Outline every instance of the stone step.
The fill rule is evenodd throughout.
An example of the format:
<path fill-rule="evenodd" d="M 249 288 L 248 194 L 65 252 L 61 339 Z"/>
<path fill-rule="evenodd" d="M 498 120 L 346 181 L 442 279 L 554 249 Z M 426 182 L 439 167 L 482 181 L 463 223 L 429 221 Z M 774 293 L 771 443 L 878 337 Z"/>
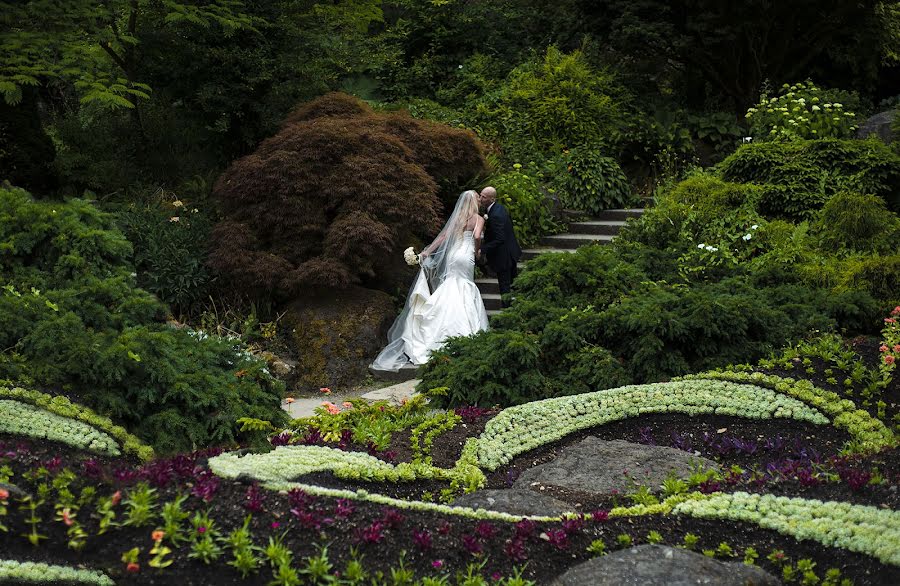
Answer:
<path fill-rule="evenodd" d="M 604 245 L 610 243 L 613 239 L 615 235 L 607 234 L 578 234 L 568 233 L 544 237 L 541 241 L 542 245 L 558 249 L 574 249 L 584 245 L 597 244 Z"/>
<path fill-rule="evenodd" d="M 481 297 L 484 304 L 486 310 L 499 310 L 502 308 L 501 303 L 501 296 L 499 292 L 497 293 L 481 293 Z"/>
<path fill-rule="evenodd" d="M 475 282 L 482 294 L 490 294 L 494 293 L 499 294 L 499 284 L 496 278 L 488 278 L 487 277 L 483 278 L 475 279 Z"/>
<path fill-rule="evenodd" d="M 501 311 L 500 309 L 488 309 L 490 310 L 486 310 L 488 317 L 489 318 L 502 312 Z"/>
<path fill-rule="evenodd" d="M 574 234 L 590 234 L 617 235 L 621 228 L 625 226 L 626 221 L 622 220 L 594 220 L 590 221 L 569 223 L 569 233 Z"/>
<path fill-rule="evenodd" d="M 605 210 L 598 213 L 594 219 L 597 220 L 614 220 L 623 221 L 629 218 L 638 218 L 643 214 L 644 210 L 643 208 L 632 208 L 630 209 L 617 209 Z"/>
<path fill-rule="evenodd" d="M 400 368 L 398 372 L 380 370 L 370 367 L 368 369 L 369 373 L 376 379 L 386 381 L 402 382 L 418 378 L 418 373 L 419 367 L 410 363 Z"/>
<path fill-rule="evenodd" d="M 542 254 L 549 253 L 569 253 L 574 252 L 574 248 L 559 248 L 546 246 L 548 247 L 544 247 L 529 249 L 523 249 L 522 254 L 521 261 L 528 261 Z M 524 262 L 519 262 L 517 265 L 520 273 L 525 266 Z"/>

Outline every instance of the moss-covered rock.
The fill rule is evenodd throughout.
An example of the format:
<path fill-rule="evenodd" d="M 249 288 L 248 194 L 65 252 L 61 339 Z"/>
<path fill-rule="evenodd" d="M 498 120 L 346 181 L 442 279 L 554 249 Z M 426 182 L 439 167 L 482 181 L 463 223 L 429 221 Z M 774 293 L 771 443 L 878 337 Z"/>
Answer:
<path fill-rule="evenodd" d="M 295 391 L 313 390 L 322 387 L 346 387 L 359 383 L 366 375 L 368 365 L 383 345 L 386 332 L 397 313 L 392 298 L 385 292 L 355 287 L 341 290 L 332 290 L 296 299 L 287 307 L 282 323 L 286 326 L 290 341 L 297 354 L 297 367 L 291 384 Z"/>

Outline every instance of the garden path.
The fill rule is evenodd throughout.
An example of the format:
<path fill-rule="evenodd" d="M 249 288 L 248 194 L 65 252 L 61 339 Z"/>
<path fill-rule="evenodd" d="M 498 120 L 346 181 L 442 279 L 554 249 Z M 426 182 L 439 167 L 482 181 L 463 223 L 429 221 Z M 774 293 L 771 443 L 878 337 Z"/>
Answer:
<path fill-rule="evenodd" d="M 282 401 L 282 408 L 290 414 L 292 418 L 312 417 L 316 408 L 322 405 L 323 401 L 329 401 L 337 405 L 349 400 L 361 398 L 371 402 L 385 400 L 397 404 L 416 395 L 415 386 L 421 381 L 418 379 L 412 379 L 389 386 L 373 390 L 360 389 L 343 393 L 334 392 L 330 394 L 316 397 L 297 398 L 290 402 L 284 399 Z"/>

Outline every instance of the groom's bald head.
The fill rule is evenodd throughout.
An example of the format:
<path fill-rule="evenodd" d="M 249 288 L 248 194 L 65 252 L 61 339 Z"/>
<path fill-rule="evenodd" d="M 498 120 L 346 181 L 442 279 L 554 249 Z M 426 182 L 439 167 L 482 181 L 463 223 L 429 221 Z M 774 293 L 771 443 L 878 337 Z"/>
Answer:
<path fill-rule="evenodd" d="M 491 186 L 487 186 L 480 192 L 479 199 L 480 203 L 484 206 L 490 205 L 492 203 L 496 200 L 497 193 L 495 188 Z"/>

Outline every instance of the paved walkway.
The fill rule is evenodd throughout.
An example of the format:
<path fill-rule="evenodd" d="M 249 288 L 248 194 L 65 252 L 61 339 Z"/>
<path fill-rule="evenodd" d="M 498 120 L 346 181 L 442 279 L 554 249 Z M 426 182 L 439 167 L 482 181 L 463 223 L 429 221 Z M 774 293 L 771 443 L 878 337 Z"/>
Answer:
<path fill-rule="evenodd" d="M 343 393 L 345 394 L 335 393 L 308 398 L 297 398 L 292 403 L 282 400 L 282 408 L 290 414 L 292 418 L 309 417 L 315 415 L 314 410 L 325 401 L 329 401 L 339 406 L 345 401 L 362 398 L 371 402 L 386 400 L 398 404 L 405 398 L 410 398 L 416 394 L 414 388 L 420 382 L 417 378 L 361 394 Z"/>

